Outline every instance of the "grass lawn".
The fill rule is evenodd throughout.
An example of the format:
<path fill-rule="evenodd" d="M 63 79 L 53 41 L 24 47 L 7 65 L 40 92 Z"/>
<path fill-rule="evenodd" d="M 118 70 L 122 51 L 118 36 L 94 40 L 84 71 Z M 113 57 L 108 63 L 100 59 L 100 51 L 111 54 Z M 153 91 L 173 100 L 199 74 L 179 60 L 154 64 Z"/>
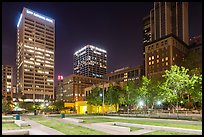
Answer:
<path fill-rule="evenodd" d="M 58 120 L 50 119 L 40 116 L 29 116 L 29 119 L 33 120 L 48 127 L 55 129 L 67 135 L 106 135 L 108 134 L 100 131 L 98 131 L 91 129 L 79 126 L 78 126 L 71 124 L 60 122 Z"/>
<path fill-rule="evenodd" d="M 9 130 L 22 129 L 27 129 L 31 127 L 27 126 L 29 127 L 21 127 L 17 125 L 14 123 L 3 123 L 2 126 L 2 130 Z"/>
<path fill-rule="evenodd" d="M 156 130 L 158 131 L 149 132 L 142 135 L 193 135 L 191 134 L 179 132 L 168 131 Z"/>
<path fill-rule="evenodd" d="M 15 120 L 15 118 L 7 117 L 2 117 L 2 120 Z"/>
<path fill-rule="evenodd" d="M 159 126 L 174 127 L 182 128 L 191 129 L 202 130 L 202 125 L 184 124 L 174 123 L 165 122 L 161 121 L 162 122 L 156 121 L 152 122 L 154 121 L 136 120 L 120 119 L 116 119 L 108 118 L 96 117 L 98 118 L 94 117 L 95 118 L 91 117 L 93 118 L 83 118 L 85 124 L 86 123 L 91 123 L 106 122 L 122 122 L 126 123 L 139 124 L 150 125 Z"/>

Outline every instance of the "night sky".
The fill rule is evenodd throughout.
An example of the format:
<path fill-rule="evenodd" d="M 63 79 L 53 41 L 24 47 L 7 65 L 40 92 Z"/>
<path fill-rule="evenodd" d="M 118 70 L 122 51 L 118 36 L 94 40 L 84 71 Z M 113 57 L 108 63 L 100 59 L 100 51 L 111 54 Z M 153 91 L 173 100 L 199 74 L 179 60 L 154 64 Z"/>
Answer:
<path fill-rule="evenodd" d="M 15 60 L 16 56 L 16 33 L 17 29 L 16 25 L 24 6 L 25 7 L 41 14 L 55 19 L 56 38 L 55 53 L 55 81 L 58 75 L 69 76 L 73 71 L 73 53 L 88 44 L 91 44 L 107 51 L 108 65 L 108 73 L 115 69 L 128 66 L 137 66 L 143 63 L 142 40 L 143 31 L 142 18 L 149 15 L 149 10 L 153 8 L 153 2 L 117 2 L 113 3 L 109 2 L 104 3 L 100 2 L 70 2 L 62 3 L 64 2 L 56 3 L 34 2 L 15 2 L 5 3 L 2 3 L 2 64 L 8 64 L 13 65 L 16 69 L 16 64 Z M 193 36 L 202 34 L 202 2 L 189 2 L 189 30 L 190 36 Z"/>

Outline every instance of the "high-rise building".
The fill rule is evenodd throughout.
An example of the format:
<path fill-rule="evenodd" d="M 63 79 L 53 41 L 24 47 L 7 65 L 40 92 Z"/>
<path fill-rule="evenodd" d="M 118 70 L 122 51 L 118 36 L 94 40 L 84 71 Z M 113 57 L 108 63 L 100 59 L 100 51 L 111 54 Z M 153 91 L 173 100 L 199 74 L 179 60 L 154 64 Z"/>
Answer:
<path fill-rule="evenodd" d="M 45 16 L 41 14 L 26 8 L 24 8 L 20 16 L 17 26 L 17 56 L 16 60 L 17 68 L 17 92 L 21 92 L 26 97 L 25 102 L 43 102 L 45 99 L 54 97 L 54 61 L 55 53 L 54 55 L 55 47 L 55 20 Z"/>
<path fill-rule="evenodd" d="M 149 15 L 143 18 L 143 42 L 144 46 L 145 44 L 150 42 L 151 41 L 151 37 L 150 24 L 150 15 Z"/>
<path fill-rule="evenodd" d="M 103 75 L 107 73 L 107 54 L 106 50 L 104 50 L 100 48 L 90 45 L 87 45 L 82 48 L 74 53 L 74 58 L 73 69 L 74 69 L 73 73 L 76 74 L 77 74 L 90 77 L 102 78 L 105 76 Z"/>
<path fill-rule="evenodd" d="M 10 65 L 2 65 L 2 96 L 7 97 L 9 97 L 9 95 L 12 99 L 13 87 L 13 67 Z"/>
<path fill-rule="evenodd" d="M 171 65 L 179 65 L 184 58 L 188 51 L 187 47 L 189 43 L 188 22 L 188 3 L 186 2 L 154 2 L 154 8 L 150 10 L 150 15 L 144 18 L 143 21 L 144 29 L 145 31 L 145 27 L 150 25 L 150 32 L 146 31 L 147 33 L 151 35 L 152 36 L 147 37 L 144 32 L 144 38 L 143 45 L 145 49 L 144 51 L 145 65 L 145 75 L 148 77 L 152 77 L 157 75 L 160 76 L 164 73 L 165 70 L 170 69 Z M 148 42 L 147 39 L 151 39 Z"/>
<path fill-rule="evenodd" d="M 150 9 L 150 15 L 143 19 L 144 31 L 146 30 L 146 35 L 148 32 L 148 27 L 150 24 L 150 31 L 151 37 L 150 35 L 151 40 L 149 41 L 153 41 L 161 38 L 167 35 L 172 33 L 173 34 L 182 40 L 188 45 L 189 43 L 188 23 L 188 2 L 154 2 L 154 7 L 151 11 Z M 143 42 L 145 45 L 148 41 L 149 37 L 148 37 L 145 35 L 144 34 Z"/>

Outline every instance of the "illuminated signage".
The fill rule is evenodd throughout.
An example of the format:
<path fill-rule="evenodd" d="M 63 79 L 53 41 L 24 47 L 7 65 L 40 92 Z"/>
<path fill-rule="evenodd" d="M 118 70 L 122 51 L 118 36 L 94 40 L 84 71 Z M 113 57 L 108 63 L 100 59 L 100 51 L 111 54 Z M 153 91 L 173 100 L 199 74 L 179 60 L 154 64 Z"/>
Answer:
<path fill-rule="evenodd" d="M 59 75 L 58 76 L 58 80 L 63 80 L 63 76 Z"/>
<path fill-rule="evenodd" d="M 95 47 L 91 45 L 86 45 L 86 46 L 75 52 L 74 55 L 75 55 L 89 47 L 92 49 L 94 49 L 100 51 L 104 53 L 107 53 L 105 50 Z M 99 52 L 98 51 L 98 53 L 99 53 Z M 97 53 L 96 52 L 96 54 L 97 54 Z"/>
<path fill-rule="evenodd" d="M 38 14 L 29 10 L 25 11 L 29 14 L 33 15 L 39 18 L 47 21 L 53 23 L 53 20 L 52 20 L 48 18 Z"/>
<path fill-rule="evenodd" d="M 22 17 L 22 14 L 21 14 L 18 22 L 17 27 L 19 27 Z"/>

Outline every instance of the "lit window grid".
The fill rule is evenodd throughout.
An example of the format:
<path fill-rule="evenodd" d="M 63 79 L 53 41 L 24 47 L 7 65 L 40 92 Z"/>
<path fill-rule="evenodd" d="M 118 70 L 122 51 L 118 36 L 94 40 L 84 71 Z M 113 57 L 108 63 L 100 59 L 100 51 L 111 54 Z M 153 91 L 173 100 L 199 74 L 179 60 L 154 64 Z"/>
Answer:
<path fill-rule="evenodd" d="M 47 28 L 43 30 L 39 28 L 35 27 L 39 30 L 44 32 L 44 37 L 41 37 L 41 36 L 36 34 L 34 39 L 34 35 L 32 35 L 32 32 L 25 31 L 28 38 L 28 40 L 24 39 L 25 46 L 23 47 L 27 50 L 22 52 L 27 53 L 29 52 L 37 56 L 33 56 L 29 58 L 31 59 L 23 60 L 25 61 L 24 64 L 25 66 L 29 66 L 29 68 L 32 68 L 28 70 L 31 72 L 36 72 L 36 74 L 40 73 L 40 74 L 42 73 L 44 75 L 40 76 L 35 75 L 37 76 L 35 77 L 42 77 L 47 75 L 54 79 L 54 46 L 54 30 L 49 30 L 48 26 Z M 34 25 L 35 26 L 40 26 L 40 24 L 37 24 L 37 21 L 30 22 L 27 20 L 26 19 L 27 22 L 24 22 L 24 25 L 26 26 L 30 26 L 32 25 L 26 23 L 28 22 L 32 24 L 33 26 L 29 28 L 31 28 L 35 29 Z M 49 71 L 39 71 L 35 68 L 36 66 L 37 65 L 41 66 L 44 68 Z M 39 47 L 38 48 L 33 45 L 35 43 L 31 42 L 33 43 L 30 43 L 31 38 L 33 41 L 36 40 L 37 40 L 42 43 L 38 43 Z M 47 56 L 48 55 L 50 56 L 46 58 L 42 56 L 44 53 L 45 51 Z M 25 27 L 24 29 L 26 29 L 30 31 L 34 31 L 33 30 Z M 29 82 L 29 80 L 28 78 L 33 78 L 31 77 L 27 77 L 27 78 Z M 45 86 L 45 88 L 48 88 L 50 86 Z M 37 33 L 42 34 L 42 33 L 38 31 Z M 53 46 L 47 45 L 47 44 L 47 43 L 52 45 Z M 25 74 L 25 76 L 31 76 L 26 74 Z M 53 68 L 51 72 L 50 69 L 50 68 Z M 47 31 L 49 33 L 47 36 Z M 51 37 L 49 34 L 53 35 Z M 47 39 L 50 41 L 45 41 Z M 51 47 L 53 49 L 48 49 Z M 25 21 L 25 20 L 22 20 L 22 22 Z M 35 47 L 35 50 L 32 49 Z M 18 30 L 18 33 L 20 36 L 19 32 Z M 50 32 L 48 31 L 53 31 L 53 32 Z M 45 83 L 49 85 L 51 84 Z M 44 41 L 42 39 L 44 38 Z M 53 90 L 52 88 L 51 92 Z M 29 39 L 30 37 L 30 41 Z M 34 61 L 35 59 L 35 63 Z M 45 89 L 44 91 L 46 91 Z M 19 39 L 19 36 L 18 37 Z M 46 39 L 45 38 L 46 36 Z M 35 53 L 37 54 L 34 54 Z M 20 54 L 19 55 L 20 57 Z"/>

